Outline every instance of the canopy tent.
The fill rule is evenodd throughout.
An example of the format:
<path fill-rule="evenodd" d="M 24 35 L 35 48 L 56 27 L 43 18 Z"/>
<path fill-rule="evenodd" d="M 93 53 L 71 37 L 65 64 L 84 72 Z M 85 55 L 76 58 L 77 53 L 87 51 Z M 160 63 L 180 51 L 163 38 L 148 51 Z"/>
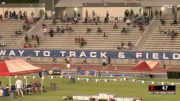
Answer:
<path fill-rule="evenodd" d="M 150 71 L 154 69 L 159 63 L 154 61 L 141 61 L 131 69 L 134 69 L 132 70 L 145 71 Z"/>
<path fill-rule="evenodd" d="M 15 60 L 5 60 L 1 62 L 0 63 L 0 76 L 9 76 L 9 85 L 11 88 L 11 76 L 20 75 L 33 73 L 40 72 L 43 70 L 40 68 L 35 66 L 28 63 L 23 60 L 19 59 Z M 26 79 L 26 86 L 27 84 L 27 77 Z M 43 81 L 42 79 L 42 83 L 43 85 Z"/>
<path fill-rule="evenodd" d="M 42 69 L 38 67 L 32 65 L 24 61 L 24 60 L 19 59 L 17 60 L 7 60 L 0 62 L 0 76 L 10 76 L 19 75 L 33 73 L 42 71 Z"/>

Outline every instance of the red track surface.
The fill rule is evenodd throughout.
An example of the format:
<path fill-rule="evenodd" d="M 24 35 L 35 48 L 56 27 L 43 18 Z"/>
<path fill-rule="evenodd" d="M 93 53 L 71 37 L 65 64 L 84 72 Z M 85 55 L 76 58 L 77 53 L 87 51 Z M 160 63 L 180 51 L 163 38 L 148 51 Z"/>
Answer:
<path fill-rule="evenodd" d="M 81 67 L 82 70 L 87 70 L 85 71 L 91 70 L 95 70 L 99 71 L 97 70 L 106 71 L 110 71 L 118 73 L 136 73 L 141 72 L 143 71 L 138 71 L 132 70 L 133 66 L 108 66 L 105 68 L 104 68 L 100 65 L 71 65 L 71 69 L 75 69 L 76 71 L 77 67 Z M 166 73 L 168 71 L 179 71 L 180 73 L 180 67 L 175 67 L 169 68 L 168 66 L 165 70 L 163 67 L 157 67 L 151 71 L 147 71 L 145 72 L 152 73 Z M 66 70 L 68 69 L 65 64 L 33 64 L 35 65 L 42 68 L 52 69 L 53 68 L 60 68 L 62 70 Z"/>

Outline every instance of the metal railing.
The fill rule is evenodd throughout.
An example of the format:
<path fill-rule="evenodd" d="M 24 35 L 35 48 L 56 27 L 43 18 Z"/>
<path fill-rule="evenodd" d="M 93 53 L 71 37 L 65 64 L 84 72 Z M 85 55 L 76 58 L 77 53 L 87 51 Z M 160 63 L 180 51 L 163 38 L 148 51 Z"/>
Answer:
<path fill-rule="evenodd" d="M 150 23 L 150 24 L 145 30 L 138 40 L 135 45 L 136 47 L 140 45 L 140 44 L 143 40 L 145 38 L 146 34 L 152 26 L 154 21 L 155 21 L 154 17 L 153 19 Z"/>
<path fill-rule="evenodd" d="M 30 38 L 31 35 L 36 35 L 37 34 L 42 40 L 43 38 L 43 30 L 42 26 L 43 20 L 43 16 L 37 23 L 33 25 L 29 31 L 28 30 L 27 34 Z M 17 48 L 22 48 L 22 46 L 25 42 L 24 37 L 22 37 L 17 43 Z"/>

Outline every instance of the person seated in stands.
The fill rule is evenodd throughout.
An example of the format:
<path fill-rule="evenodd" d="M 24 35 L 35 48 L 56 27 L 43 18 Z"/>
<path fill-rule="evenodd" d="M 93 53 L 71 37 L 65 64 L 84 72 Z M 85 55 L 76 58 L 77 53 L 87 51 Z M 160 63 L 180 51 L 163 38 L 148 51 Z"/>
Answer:
<path fill-rule="evenodd" d="M 78 22 L 78 18 L 76 17 L 74 17 L 73 22 L 73 24 L 77 24 Z"/>
<path fill-rule="evenodd" d="M 139 26 L 139 31 L 144 31 L 145 30 L 143 25 L 141 23 Z"/>
<path fill-rule="evenodd" d="M 33 46 L 31 44 L 27 43 L 25 43 L 23 47 L 26 48 L 31 48 Z"/>
<path fill-rule="evenodd" d="M 133 47 L 132 43 L 129 41 L 127 45 L 130 49 Z"/>
<path fill-rule="evenodd" d="M 86 31 L 86 33 L 90 33 L 92 30 L 93 29 L 87 28 Z"/>
<path fill-rule="evenodd" d="M 75 43 L 78 43 L 78 39 L 79 38 L 75 37 Z"/>
<path fill-rule="evenodd" d="M 80 39 L 80 47 L 84 46 L 84 44 L 85 46 L 87 42 L 86 41 L 82 36 Z"/>
<path fill-rule="evenodd" d="M 70 26 L 66 25 L 65 31 L 69 31 L 69 27 Z"/>
<path fill-rule="evenodd" d="M 81 41 L 80 35 L 77 39 L 78 43 L 82 42 Z"/>
<path fill-rule="evenodd" d="M 56 28 L 56 32 L 59 33 L 60 31 L 60 27 L 58 25 Z"/>
<path fill-rule="evenodd" d="M 53 19 L 53 25 L 57 24 L 56 23 L 56 19 Z"/>
<path fill-rule="evenodd" d="M 3 18 L 1 14 L 0 17 L 0 21 L 3 21 Z"/>
<path fill-rule="evenodd" d="M 131 20 L 129 19 L 126 20 L 126 25 L 130 25 L 131 24 Z"/>
<path fill-rule="evenodd" d="M 64 34 L 65 30 L 62 26 L 61 31 L 62 34 L 63 32 Z"/>
<path fill-rule="evenodd" d="M 177 31 L 173 30 L 172 31 L 170 35 L 171 36 L 171 40 L 173 40 L 177 34 Z"/>
<path fill-rule="evenodd" d="M 178 25 L 177 19 L 175 18 L 173 22 L 172 24 L 171 22 L 171 26 L 174 25 Z"/>
<path fill-rule="evenodd" d="M 105 17 L 104 22 L 104 23 L 108 23 L 109 21 L 109 17 Z"/>
<path fill-rule="evenodd" d="M 47 35 L 48 34 L 48 30 L 49 29 L 45 28 L 43 30 L 44 35 Z"/>
<path fill-rule="evenodd" d="M 43 29 L 47 27 L 45 24 L 42 24 Z"/>
<path fill-rule="evenodd" d="M 87 42 L 86 41 L 86 40 L 82 41 L 81 40 L 80 47 L 85 46 Z"/>
<path fill-rule="evenodd" d="M 104 31 L 103 38 L 106 39 L 107 37 L 107 35 Z"/>
<path fill-rule="evenodd" d="M 24 38 L 26 43 L 28 43 L 29 42 L 29 38 L 27 34 L 26 34 Z"/>
<path fill-rule="evenodd" d="M 51 37 L 53 37 L 54 36 L 54 32 L 52 27 L 49 31 L 50 38 Z"/>
<path fill-rule="evenodd" d="M 127 27 L 123 27 L 121 31 L 121 33 L 128 33 L 128 28 Z"/>
<path fill-rule="evenodd" d="M 0 41 L 0 47 L 5 47 L 5 43 L 2 41 Z"/>
<path fill-rule="evenodd" d="M 88 19 L 88 17 L 85 17 L 84 23 L 87 23 Z"/>
<path fill-rule="evenodd" d="M 69 27 L 68 32 L 70 33 L 74 32 L 73 31 L 72 27 Z"/>
<path fill-rule="evenodd" d="M 18 35 L 22 35 L 22 32 L 19 28 Z"/>
<path fill-rule="evenodd" d="M 15 36 L 19 36 L 18 31 L 17 29 L 15 32 Z"/>
<path fill-rule="evenodd" d="M 115 23 L 113 27 L 113 31 L 115 29 L 118 29 L 117 23 Z"/>
<path fill-rule="evenodd" d="M 164 19 L 160 19 L 161 24 L 164 26 L 165 24 L 165 20 Z"/>
<path fill-rule="evenodd" d="M 99 26 L 97 29 L 97 33 L 102 33 L 102 30 Z"/>
<path fill-rule="evenodd" d="M 172 34 L 172 30 L 168 29 L 169 30 L 164 33 L 168 36 L 170 36 Z"/>
<path fill-rule="evenodd" d="M 31 40 L 35 40 L 35 36 L 33 35 L 31 35 Z"/>
<path fill-rule="evenodd" d="M 119 46 L 116 48 L 120 50 L 124 49 L 124 45 L 126 45 L 122 42 L 121 41 L 121 46 Z"/>

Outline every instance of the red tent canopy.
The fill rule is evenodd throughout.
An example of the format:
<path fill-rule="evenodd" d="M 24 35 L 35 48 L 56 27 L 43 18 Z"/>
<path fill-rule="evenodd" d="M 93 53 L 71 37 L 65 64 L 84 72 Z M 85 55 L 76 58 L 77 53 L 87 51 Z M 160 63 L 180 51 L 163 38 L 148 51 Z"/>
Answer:
<path fill-rule="evenodd" d="M 137 65 L 132 68 L 133 70 L 144 71 L 150 71 L 154 69 L 159 63 L 154 61 L 140 61 Z"/>
<path fill-rule="evenodd" d="M 33 73 L 42 71 L 42 69 L 33 65 L 32 65 L 28 63 L 23 60 L 17 59 L 19 60 L 7 60 L 0 62 L 0 76 L 10 76 L 19 75 Z"/>

